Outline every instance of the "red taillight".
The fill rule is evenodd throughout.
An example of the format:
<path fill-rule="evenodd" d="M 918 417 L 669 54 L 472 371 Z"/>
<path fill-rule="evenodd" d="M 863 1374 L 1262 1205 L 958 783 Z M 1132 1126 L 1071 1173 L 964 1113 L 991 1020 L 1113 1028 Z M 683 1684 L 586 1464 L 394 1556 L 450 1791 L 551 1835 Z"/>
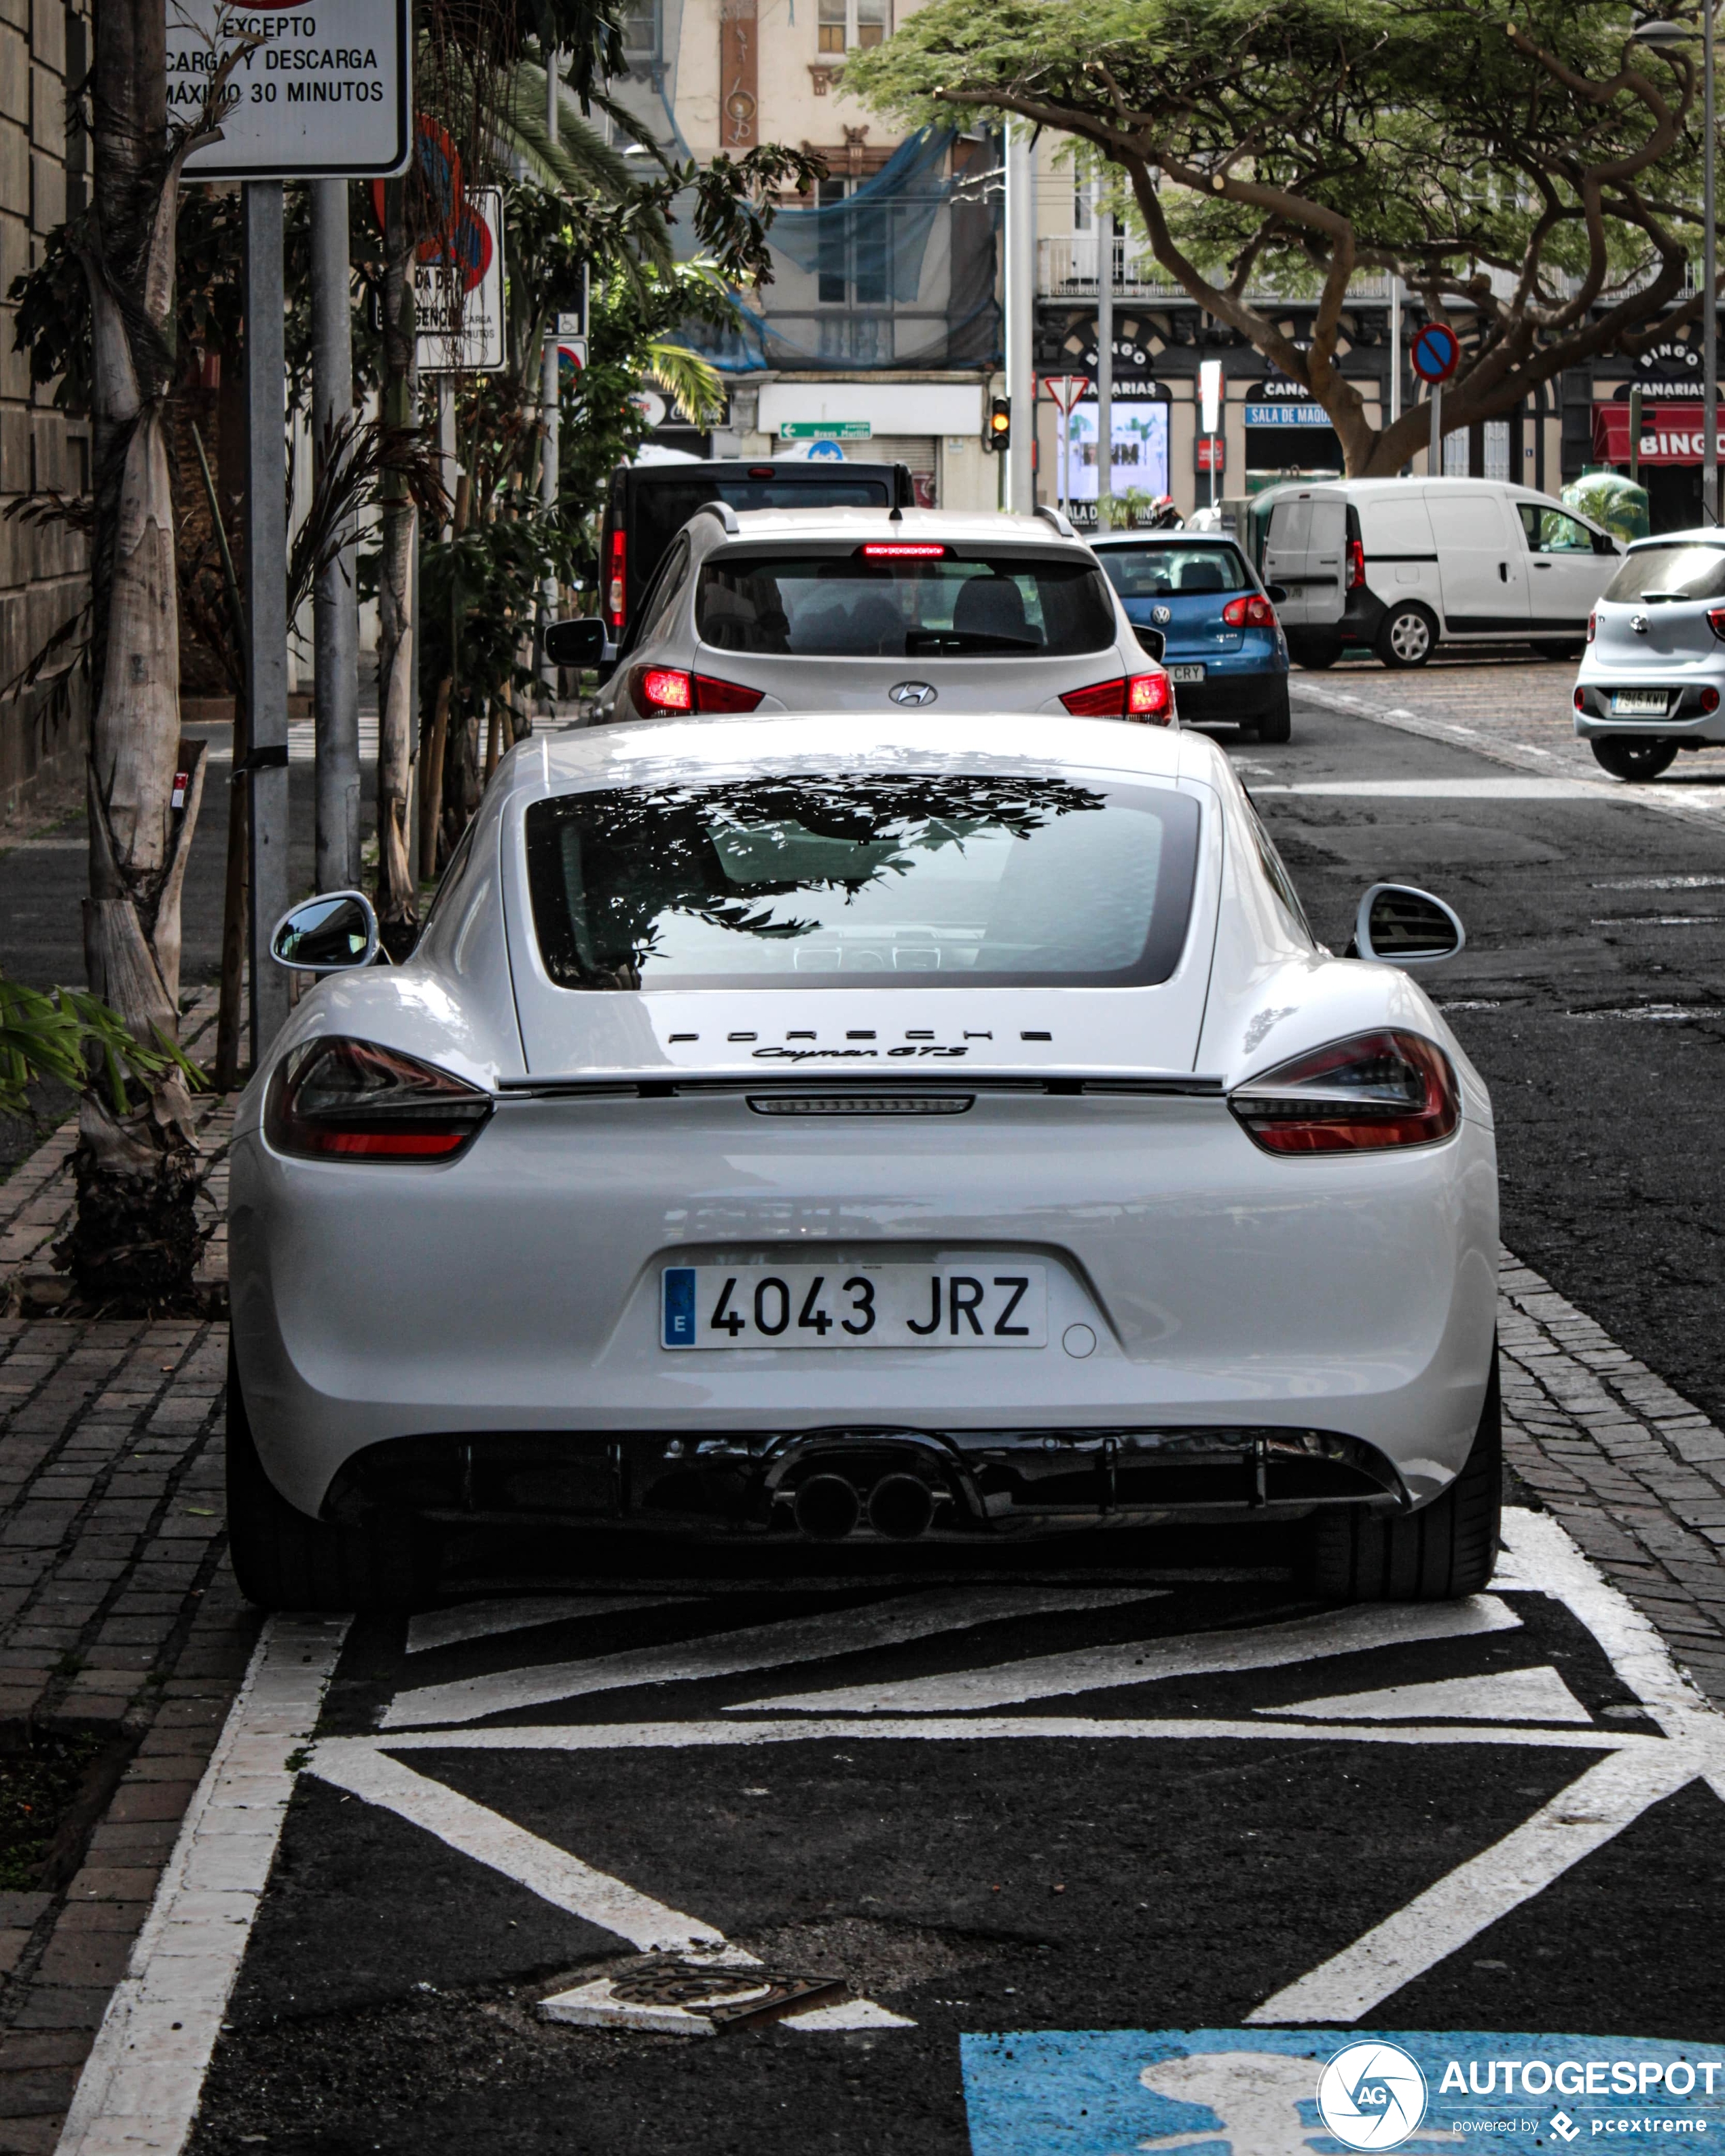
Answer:
<path fill-rule="evenodd" d="M 682 670 L 645 665 L 634 667 L 630 676 L 631 694 L 636 706 L 649 716 L 690 714 L 695 710 L 693 675 Z"/>
<path fill-rule="evenodd" d="M 1124 716 L 1127 682 L 1125 677 L 1118 677 L 1063 694 L 1060 700 L 1068 712 L 1074 716 L 1106 718 Z"/>
<path fill-rule="evenodd" d="M 754 711 L 762 701 L 764 692 L 715 677 L 697 675 L 694 677 L 695 709 L 701 713 L 739 713 Z"/>
<path fill-rule="evenodd" d="M 858 551 L 865 558 L 943 558 L 948 551 L 942 542 L 871 542 L 864 544 Z"/>
<path fill-rule="evenodd" d="M 1366 564 L 1362 542 L 1357 538 L 1348 542 L 1345 588 L 1350 590 L 1364 585 L 1366 579 Z"/>
<path fill-rule="evenodd" d="M 761 704 L 764 692 L 715 677 L 695 675 L 679 669 L 644 665 L 634 668 L 630 676 L 630 692 L 638 708 L 649 716 L 750 712 Z"/>
<path fill-rule="evenodd" d="M 1222 618 L 1224 624 L 1233 627 L 1248 626 L 1270 628 L 1276 626 L 1276 618 L 1272 603 L 1264 595 L 1254 593 L 1238 597 L 1224 607 Z"/>
<path fill-rule="evenodd" d="M 1698 700 L 1701 711 L 1705 714 L 1712 714 L 1718 709 L 1720 702 L 1720 695 L 1717 689 L 1710 685 L 1702 688 Z"/>
<path fill-rule="evenodd" d="M 278 1067 L 271 1081 L 264 1115 L 265 1136 L 276 1152 L 301 1158 L 425 1161 L 449 1160 L 464 1150 L 489 1117 L 493 1104 L 490 1095 L 457 1077 L 398 1051 L 346 1037 L 318 1040 L 291 1051 Z"/>
<path fill-rule="evenodd" d="M 1574 690 L 1573 698 L 1574 708 L 1578 712 L 1584 712 L 1586 708 L 1585 690 L 1579 685 Z"/>
<path fill-rule="evenodd" d="M 1168 674 L 1159 670 L 1128 678 L 1126 714 L 1129 718 L 1155 723 L 1166 723 L 1173 711 L 1173 687 Z"/>
<path fill-rule="evenodd" d="M 604 612 L 614 631 L 621 631 L 625 611 L 627 532 L 621 528 L 614 530 L 611 536 L 609 567 Z"/>
<path fill-rule="evenodd" d="M 1589 644 L 1595 640 L 1597 627 L 1597 613 L 1591 611 L 1588 619 L 1586 640 Z M 1725 630 L 1722 630 L 1714 615 L 1725 616 L 1725 608 L 1709 613 L 1709 619 L 1716 634 L 1725 634 Z"/>
<path fill-rule="evenodd" d="M 1173 700 L 1171 680 L 1164 670 L 1101 681 L 1063 695 L 1060 701 L 1070 714 L 1079 716 L 1105 718 L 1128 717 L 1141 721 L 1165 724 L 1172 714 Z"/>
<path fill-rule="evenodd" d="M 1453 1070 L 1441 1049 L 1421 1037 L 1398 1029 L 1360 1034 L 1291 1060 L 1234 1091 L 1229 1105 L 1255 1142 L 1266 1151 L 1286 1154 L 1355 1152 L 1431 1143 L 1450 1136 L 1460 1118 L 1459 1093 Z"/>
<path fill-rule="evenodd" d="M 1725 606 L 1708 608 L 1707 619 L 1710 628 L 1717 638 L 1725 640 Z M 1590 619 L 1589 636 L 1591 639 L 1592 630 Z"/>

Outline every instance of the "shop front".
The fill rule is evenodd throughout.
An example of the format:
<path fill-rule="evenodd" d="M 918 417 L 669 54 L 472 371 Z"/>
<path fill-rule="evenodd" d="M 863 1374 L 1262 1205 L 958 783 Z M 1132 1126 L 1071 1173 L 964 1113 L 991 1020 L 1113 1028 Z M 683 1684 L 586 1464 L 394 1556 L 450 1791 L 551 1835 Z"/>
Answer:
<path fill-rule="evenodd" d="M 1286 377 L 1276 377 L 1251 383 L 1245 391 L 1244 415 L 1245 456 L 1244 491 L 1249 495 L 1294 476 L 1339 476 L 1346 470 L 1342 446 L 1325 409 L 1302 385 Z"/>
<path fill-rule="evenodd" d="M 1672 394 L 1672 385 L 1660 382 L 1640 382 L 1640 431 L 1632 439 L 1630 384 L 1622 384 L 1609 397 L 1595 402 L 1593 411 L 1593 462 L 1636 479 L 1647 491 L 1649 521 L 1653 533 L 1692 528 L 1702 524 L 1701 475 L 1704 449 L 1703 406 L 1695 391 L 1700 385 L 1684 384 L 1687 394 Z"/>

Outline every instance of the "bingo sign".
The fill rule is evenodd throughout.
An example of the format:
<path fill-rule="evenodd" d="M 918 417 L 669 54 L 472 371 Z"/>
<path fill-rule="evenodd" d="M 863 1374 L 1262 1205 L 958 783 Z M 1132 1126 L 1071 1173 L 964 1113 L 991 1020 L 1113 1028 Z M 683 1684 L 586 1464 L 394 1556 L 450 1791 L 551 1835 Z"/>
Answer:
<path fill-rule="evenodd" d="M 426 373 L 498 371 L 506 365 L 502 194 L 497 187 L 479 187 L 459 193 L 454 230 L 448 242 L 423 244 L 413 266 L 418 369 Z"/>
<path fill-rule="evenodd" d="M 182 126 L 199 121 L 211 78 L 229 56 L 238 54 L 223 85 L 219 138 L 192 153 L 183 168 L 189 181 L 215 181 L 393 175 L 408 163 L 411 126 L 409 0 L 256 0 L 246 6 L 224 4 L 224 0 L 168 0 L 166 39 L 169 121 Z"/>
<path fill-rule="evenodd" d="M 1413 340 L 1409 356 L 1411 367 L 1421 380 L 1433 386 L 1447 382 L 1456 371 L 1460 357 L 1459 341 L 1452 330 L 1440 322 L 1427 324 Z"/>

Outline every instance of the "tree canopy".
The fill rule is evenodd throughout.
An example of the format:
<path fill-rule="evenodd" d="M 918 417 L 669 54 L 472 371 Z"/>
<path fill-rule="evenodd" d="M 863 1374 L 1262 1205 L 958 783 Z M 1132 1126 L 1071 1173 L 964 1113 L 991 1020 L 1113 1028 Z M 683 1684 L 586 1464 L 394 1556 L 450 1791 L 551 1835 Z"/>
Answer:
<path fill-rule="evenodd" d="M 935 0 L 886 44 L 847 63 L 845 88 L 907 122 L 1014 116 L 1077 137 L 1080 158 L 1113 170 L 1160 265 L 1205 310 L 1240 333 L 1327 408 L 1354 475 L 1395 472 L 1425 439 L 1423 409 L 1384 429 L 1368 424 L 1362 388 L 1336 366 L 1349 280 L 1359 274 L 1399 272 L 1430 316 L 1450 323 L 1463 343 L 1462 367 L 1445 398 L 1445 431 L 1505 413 L 1557 372 L 1609 352 L 1639 352 L 1700 307 L 1683 292 L 1700 234 L 1699 49 L 1630 43 L 1627 11 L 1608 0 L 1003 0 L 984 10 L 961 0 Z M 1286 301 L 1303 295 L 1317 301 L 1309 343 L 1286 320 Z"/>

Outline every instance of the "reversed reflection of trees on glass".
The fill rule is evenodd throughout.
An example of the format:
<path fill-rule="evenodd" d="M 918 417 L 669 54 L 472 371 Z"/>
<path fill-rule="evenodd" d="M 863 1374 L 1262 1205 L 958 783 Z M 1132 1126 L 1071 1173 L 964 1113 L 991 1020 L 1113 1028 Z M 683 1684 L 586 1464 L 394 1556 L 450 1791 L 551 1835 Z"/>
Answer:
<path fill-rule="evenodd" d="M 528 867 L 535 925 L 547 971 L 561 987 L 585 989 L 866 985 L 916 986 L 1137 982 L 1165 977 L 1183 939 L 1195 849 L 1198 810 L 1189 798 L 1154 788 L 1080 785 L 1053 776 L 785 778 L 599 790 L 535 803 L 526 814 Z"/>

